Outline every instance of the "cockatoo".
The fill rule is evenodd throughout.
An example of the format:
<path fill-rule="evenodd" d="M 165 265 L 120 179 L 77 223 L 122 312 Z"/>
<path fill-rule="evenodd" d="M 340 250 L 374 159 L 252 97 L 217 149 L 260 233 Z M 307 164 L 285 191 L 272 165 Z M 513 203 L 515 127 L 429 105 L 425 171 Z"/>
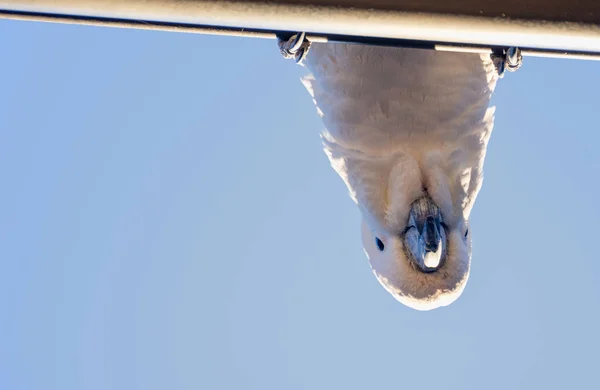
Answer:
<path fill-rule="evenodd" d="M 311 72 L 301 80 L 311 95 L 326 128 L 321 135 L 325 152 L 333 168 L 345 183 L 362 216 L 362 243 L 372 270 L 378 281 L 392 296 L 405 305 L 418 310 L 430 310 L 451 304 L 461 295 L 469 277 L 471 258 L 471 232 L 469 228 L 469 217 L 482 184 L 484 159 L 494 120 L 494 109 L 489 103 L 499 77 L 497 64 L 489 54 L 448 52 L 432 50 L 338 43 L 303 43 L 302 52 L 286 51 L 285 41 L 279 40 L 283 55 L 294 55 Z"/>

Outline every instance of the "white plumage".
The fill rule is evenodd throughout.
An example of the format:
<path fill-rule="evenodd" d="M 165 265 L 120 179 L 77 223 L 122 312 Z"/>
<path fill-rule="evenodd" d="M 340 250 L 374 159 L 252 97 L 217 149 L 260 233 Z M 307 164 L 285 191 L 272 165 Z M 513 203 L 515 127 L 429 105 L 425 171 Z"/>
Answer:
<path fill-rule="evenodd" d="M 333 167 L 346 184 L 351 197 L 357 204 L 363 217 L 362 235 L 364 248 L 374 273 L 384 288 L 403 304 L 419 310 L 429 310 L 452 303 L 461 295 L 469 275 L 471 252 L 471 235 L 468 231 L 470 213 L 482 183 L 482 171 L 487 144 L 493 127 L 493 108 L 487 108 L 498 77 L 490 55 L 360 45 L 356 44 L 313 43 L 303 63 L 311 73 L 302 80 L 312 96 L 326 128 L 322 134 L 325 151 Z"/>

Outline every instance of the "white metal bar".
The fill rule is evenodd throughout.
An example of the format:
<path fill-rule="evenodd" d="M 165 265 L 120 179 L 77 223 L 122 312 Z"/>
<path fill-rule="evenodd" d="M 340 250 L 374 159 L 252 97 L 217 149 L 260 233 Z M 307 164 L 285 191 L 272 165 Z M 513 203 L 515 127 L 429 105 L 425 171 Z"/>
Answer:
<path fill-rule="evenodd" d="M 570 4 L 559 0 L 511 0 L 479 2 L 468 0 L 445 2 L 441 0 L 402 1 L 384 0 L 338 0 L 338 7 L 333 6 L 332 0 L 291 0 L 271 1 L 235 0 L 229 1 L 209 0 L 0 0 L 0 17 L 12 19 L 34 20 L 122 27 L 274 38 L 277 32 L 306 31 L 312 40 L 337 40 L 387 43 L 392 40 L 438 44 L 438 48 L 452 49 L 462 45 L 478 50 L 487 47 L 501 47 L 516 46 L 524 48 L 524 54 L 561 56 L 571 54 L 585 59 L 600 54 L 600 1 L 590 0 L 571 2 L 571 13 L 564 11 L 555 4 Z M 503 4 L 510 13 L 497 15 Z"/>

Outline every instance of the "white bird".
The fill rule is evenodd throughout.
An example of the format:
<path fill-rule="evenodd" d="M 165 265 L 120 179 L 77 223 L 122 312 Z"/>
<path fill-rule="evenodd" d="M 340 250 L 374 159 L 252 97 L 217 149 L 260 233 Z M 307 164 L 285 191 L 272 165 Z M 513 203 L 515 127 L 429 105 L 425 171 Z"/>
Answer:
<path fill-rule="evenodd" d="M 431 50 L 336 43 L 314 43 L 303 47 L 302 63 L 311 73 L 302 80 L 312 97 L 326 128 L 322 133 L 324 149 L 332 166 L 346 184 L 350 195 L 362 214 L 362 234 L 363 246 L 376 278 L 387 291 L 403 304 L 418 310 L 429 310 L 449 305 L 461 295 L 469 277 L 471 258 L 471 233 L 469 229 L 469 217 L 482 183 L 484 159 L 494 120 L 494 108 L 488 105 L 499 76 L 495 63 L 489 54 L 447 52 Z"/>

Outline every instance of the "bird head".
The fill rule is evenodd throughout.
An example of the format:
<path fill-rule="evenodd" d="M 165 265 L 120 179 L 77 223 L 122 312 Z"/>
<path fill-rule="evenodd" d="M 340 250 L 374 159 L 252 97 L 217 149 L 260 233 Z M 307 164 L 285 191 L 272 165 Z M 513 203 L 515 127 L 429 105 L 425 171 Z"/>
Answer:
<path fill-rule="evenodd" d="M 416 310 L 430 310 L 451 304 L 459 297 L 465 287 L 469 275 L 471 252 L 471 240 L 466 221 L 462 218 L 445 218 L 444 213 L 429 195 L 424 194 L 412 202 L 404 226 L 400 229 L 390 230 L 372 226 L 363 218 L 362 233 L 363 246 L 375 275 L 384 288 L 402 303 Z"/>

